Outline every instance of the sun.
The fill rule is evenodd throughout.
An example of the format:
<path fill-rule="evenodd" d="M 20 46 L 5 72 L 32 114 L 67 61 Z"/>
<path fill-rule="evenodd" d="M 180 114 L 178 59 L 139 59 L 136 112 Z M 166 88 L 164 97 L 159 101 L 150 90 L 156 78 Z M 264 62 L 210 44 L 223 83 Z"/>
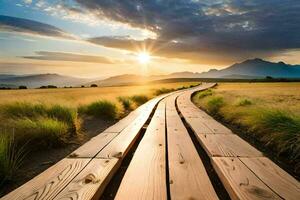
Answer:
<path fill-rule="evenodd" d="M 150 62 L 151 58 L 151 57 L 148 52 L 141 52 L 137 54 L 137 58 L 140 63 L 142 64 L 146 64 Z"/>

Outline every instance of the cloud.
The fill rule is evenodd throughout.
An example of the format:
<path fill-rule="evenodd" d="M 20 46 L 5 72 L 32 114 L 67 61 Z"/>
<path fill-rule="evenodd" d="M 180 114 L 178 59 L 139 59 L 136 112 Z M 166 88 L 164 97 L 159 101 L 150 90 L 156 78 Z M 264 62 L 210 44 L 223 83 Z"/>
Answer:
<path fill-rule="evenodd" d="M 65 61 L 80 62 L 97 63 L 108 64 L 112 64 L 116 62 L 108 58 L 102 56 L 98 56 L 79 54 L 72 53 L 58 52 L 38 51 L 36 56 L 23 56 L 22 58 L 38 60 L 58 61 Z"/>
<path fill-rule="evenodd" d="M 15 32 L 34 35 L 52 37 L 66 39 L 75 39 L 75 37 L 68 33 L 54 26 L 28 19 L 20 18 L 8 16 L 0 15 L 0 31 Z"/>
<path fill-rule="evenodd" d="M 22 1 L 26 4 L 31 4 L 32 2 L 32 0 L 24 0 Z"/>
<path fill-rule="evenodd" d="M 101 20 L 97 19 L 97 17 L 92 13 L 87 10 L 83 9 L 81 9 L 81 6 L 74 3 L 75 2 L 71 0 L 72 4 L 68 4 L 67 1 L 61 1 L 63 0 L 52 2 L 54 1 L 39 0 L 34 4 L 34 8 L 38 10 L 44 11 L 50 15 L 58 17 L 62 19 L 69 20 L 74 22 L 81 23 L 92 26 L 99 25 L 101 24 Z"/>
<path fill-rule="evenodd" d="M 92 0 L 88 1 L 84 0 L 76 0 L 76 2 L 95 15 L 100 19 L 107 19 L 134 27 L 145 29 L 149 30 L 157 34 L 157 41 L 160 51 L 166 54 L 188 54 L 193 57 L 205 55 L 214 58 L 222 57 L 216 54 L 222 54 L 228 57 L 223 59 L 233 60 L 251 55 L 264 56 L 274 55 L 286 50 L 300 48 L 300 25 L 299 21 L 300 17 L 300 1 L 296 0 L 273 0 L 272 2 L 257 0 L 248 1 L 234 0 L 172 0 L 168 1 L 158 0 L 139 1 L 139 0 L 126 1 L 112 0 Z M 131 49 L 132 43 L 131 39 L 117 38 L 121 44 L 116 44 L 116 38 L 103 37 L 89 39 L 90 42 L 114 48 Z M 133 41 L 135 44 L 140 42 Z"/>
<path fill-rule="evenodd" d="M 136 40 L 129 37 L 115 37 L 106 36 L 100 37 L 90 38 L 86 41 L 109 48 L 113 48 L 120 49 L 135 52 L 146 51 L 150 53 L 151 55 L 156 56 L 175 59 L 180 59 L 189 61 L 190 63 L 197 64 L 199 63 L 204 64 L 216 64 L 220 65 L 229 64 L 238 60 L 243 60 L 248 58 L 257 57 L 258 54 L 263 57 L 268 57 L 273 56 L 276 51 L 251 51 L 253 50 L 236 51 L 236 49 L 225 48 L 216 48 L 207 46 L 197 45 L 193 45 L 196 44 L 198 40 L 194 41 L 185 42 L 174 40 L 169 41 L 167 40 L 152 39 L 140 40 Z"/>

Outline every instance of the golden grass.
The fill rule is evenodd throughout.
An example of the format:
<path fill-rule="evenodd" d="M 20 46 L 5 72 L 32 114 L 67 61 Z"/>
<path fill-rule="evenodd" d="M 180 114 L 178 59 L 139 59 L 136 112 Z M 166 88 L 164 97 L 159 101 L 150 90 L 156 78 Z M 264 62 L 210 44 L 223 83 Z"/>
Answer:
<path fill-rule="evenodd" d="M 232 125 L 236 125 L 243 129 L 240 131 L 251 134 L 255 138 L 260 141 L 266 146 L 271 148 L 272 151 L 289 159 L 293 163 L 297 165 L 294 166 L 296 173 L 300 173 L 300 115 L 300 83 L 221 83 L 213 90 L 211 95 L 205 95 L 202 91 L 193 96 L 193 102 L 197 105 L 213 115 L 222 117 L 224 121 Z M 217 99 L 222 100 L 222 104 L 218 103 Z"/>
<path fill-rule="evenodd" d="M 234 104 L 238 101 L 242 99 L 248 99 L 254 102 L 253 103 L 252 108 L 274 108 L 286 110 L 290 111 L 300 116 L 300 83 L 220 83 L 215 91 L 217 95 L 223 96 L 225 102 L 228 102 L 227 108 L 235 110 L 247 110 L 248 108 L 241 107 L 237 108 Z"/>
<path fill-rule="evenodd" d="M 259 114 L 263 110 L 283 110 L 292 113 L 297 116 L 300 116 L 300 83 L 220 83 L 215 90 L 213 88 L 213 97 L 222 97 L 225 105 L 220 108 L 219 112 L 226 120 L 251 126 L 253 125 L 253 121 L 251 118 L 255 115 Z M 193 97 L 193 101 L 199 106 L 207 110 L 208 101 L 212 98 L 209 96 L 202 98 L 200 93 L 199 93 Z M 246 100 L 252 102 L 247 105 L 241 106 L 241 102 Z"/>
<path fill-rule="evenodd" d="M 117 96 L 122 96 L 143 95 L 152 96 L 156 89 L 167 88 L 175 88 L 183 86 L 189 86 L 193 84 L 197 84 L 199 82 L 177 82 L 175 83 L 161 83 L 145 85 L 127 86 L 102 87 L 92 88 L 69 88 L 47 89 L 39 89 L 17 90 L 0 90 L 0 100 L 1 104 L 6 103 L 18 101 L 22 101 L 34 103 L 53 104 L 57 104 L 77 107 L 75 106 L 86 104 L 102 99 L 113 101 L 117 101 Z"/>

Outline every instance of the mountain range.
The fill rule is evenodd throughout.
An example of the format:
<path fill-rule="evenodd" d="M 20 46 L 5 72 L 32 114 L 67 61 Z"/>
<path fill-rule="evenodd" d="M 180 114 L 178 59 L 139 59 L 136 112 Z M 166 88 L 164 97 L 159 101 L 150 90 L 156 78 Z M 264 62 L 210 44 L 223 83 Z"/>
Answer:
<path fill-rule="evenodd" d="M 211 78 L 234 79 L 261 79 L 270 76 L 276 78 L 300 78 L 300 65 L 292 65 L 281 62 L 276 63 L 267 61 L 257 58 L 253 59 L 250 59 L 243 62 L 234 64 L 224 69 L 216 70 L 218 69 L 212 69 L 206 72 L 199 73 L 189 72 L 177 72 L 166 75 L 158 75 L 146 76 L 131 74 L 125 74 L 111 77 L 106 79 L 94 81 L 87 79 L 77 78 L 69 76 L 64 76 L 57 74 L 47 74 L 25 75 L 21 76 L 0 74 L 0 85 L 16 85 L 14 86 L 25 85 L 28 87 L 39 87 L 42 85 L 55 85 L 60 87 L 67 86 L 77 86 L 82 84 L 86 85 L 95 84 L 103 86 L 119 85 L 150 82 L 164 79 L 181 78 Z"/>
<path fill-rule="evenodd" d="M 262 79 L 269 76 L 276 78 L 300 78 L 300 65 L 292 65 L 281 62 L 276 63 L 267 61 L 257 58 L 234 64 L 224 69 L 219 70 L 215 69 L 212 69 L 206 72 L 199 73 L 197 72 L 177 72 L 166 75 L 143 76 L 131 74 L 127 74 L 111 77 L 107 79 L 98 81 L 94 81 L 93 83 L 100 85 L 106 86 L 116 84 L 122 84 L 139 83 L 148 82 L 165 79 L 180 78 L 210 78 L 233 79 Z"/>
<path fill-rule="evenodd" d="M 8 86 L 13 86 L 18 87 L 16 86 L 24 85 L 30 88 L 41 87 L 39 86 L 48 85 L 54 85 L 59 87 L 68 86 L 72 86 L 77 85 L 91 81 L 90 79 L 77 78 L 75 77 L 59 75 L 60 74 L 44 74 L 24 75 L 12 75 L 0 74 L 0 83 L 3 87 Z"/>

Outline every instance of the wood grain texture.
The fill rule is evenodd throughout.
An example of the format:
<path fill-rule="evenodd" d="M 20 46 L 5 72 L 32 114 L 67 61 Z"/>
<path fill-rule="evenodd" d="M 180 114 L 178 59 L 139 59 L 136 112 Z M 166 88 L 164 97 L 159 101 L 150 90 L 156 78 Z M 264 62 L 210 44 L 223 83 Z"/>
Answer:
<path fill-rule="evenodd" d="M 263 200 L 278 199 L 282 199 L 268 187 L 252 172 L 237 158 L 212 157 L 212 164 L 227 191 L 232 199 L 245 200 Z"/>
<path fill-rule="evenodd" d="M 198 108 L 193 104 L 191 100 L 191 96 L 192 92 L 186 92 L 178 97 L 177 102 L 178 108 L 182 115 L 193 130 L 195 132 L 198 134 L 232 134 L 232 131 L 220 123 L 216 121 L 210 116 L 203 111 Z M 206 88 L 205 84 L 201 89 Z M 195 89 L 196 90 L 191 90 L 193 91 L 197 90 Z"/>
<path fill-rule="evenodd" d="M 70 157 L 75 158 L 90 158 L 94 157 L 109 143 L 121 132 L 127 128 L 127 132 L 129 131 L 128 130 L 132 131 L 132 127 L 136 127 L 141 126 L 136 122 L 141 122 L 146 119 L 154 108 L 156 104 L 161 98 L 155 98 L 144 104 L 131 113 L 126 117 L 121 120 L 114 125 L 105 130 L 105 131 L 94 137 L 89 141 L 77 149 L 68 156 Z M 128 128 L 126 127 L 131 126 Z M 131 125 L 134 124 L 136 125 Z"/>
<path fill-rule="evenodd" d="M 137 118 L 142 114 L 145 112 L 149 112 L 149 110 L 153 110 L 153 109 L 158 102 L 162 97 L 158 97 L 151 100 L 140 106 L 135 110 L 133 111 L 127 116 L 119 121 L 115 124 L 105 130 L 105 132 L 120 132 L 126 128 L 129 125 Z"/>
<path fill-rule="evenodd" d="M 211 157 L 261 157 L 263 156 L 261 152 L 257 150 L 238 136 L 234 134 L 201 134 L 197 134 L 197 137 L 202 146 L 206 151 L 210 158 Z"/>
<path fill-rule="evenodd" d="M 96 155 L 96 157 L 101 158 L 113 158 L 111 157 L 119 158 L 123 159 L 136 140 L 144 124 L 145 124 L 154 108 L 158 101 L 162 99 L 162 98 L 167 95 L 164 95 L 154 99 L 146 103 L 143 107 L 139 109 L 139 116 L 133 121 L 124 129 L 122 130 L 120 134 L 116 137 L 102 150 Z"/>
<path fill-rule="evenodd" d="M 54 199 L 85 200 L 95 199 L 99 199 L 105 188 L 108 183 L 113 175 L 116 171 L 120 164 L 119 160 L 114 158 L 112 159 L 98 159 L 96 158 L 91 161 L 61 192 L 57 195 Z"/>
<path fill-rule="evenodd" d="M 23 185 L 2 198 L 2 200 L 15 200 L 32 199 L 37 200 L 41 199 L 45 200 L 52 199 L 67 185 L 68 185 L 75 176 L 86 166 L 90 159 L 64 159 L 59 162 L 48 169 Z"/>
<path fill-rule="evenodd" d="M 220 123 L 213 119 L 206 119 L 208 120 L 203 120 L 203 122 L 206 126 L 212 130 L 214 134 L 232 134 L 232 131 Z"/>
<path fill-rule="evenodd" d="M 122 131 L 125 128 L 133 121 L 137 118 L 139 113 L 134 111 L 132 112 L 127 116 L 116 123 L 105 130 L 104 132 L 118 132 L 118 133 Z"/>
<path fill-rule="evenodd" d="M 165 167 L 166 169 L 165 136 L 165 102 L 160 102 L 156 111 L 136 151 L 124 176 L 115 198 L 117 200 L 124 200 L 128 199 L 132 200 L 157 199 L 162 200 L 167 199 L 166 184 L 166 174 Z"/>
<path fill-rule="evenodd" d="M 170 191 L 171 199 L 181 200 L 190 199 L 196 200 L 197 199 L 201 200 L 210 199 L 218 199 L 201 160 L 186 129 L 179 116 L 176 110 L 175 102 L 176 95 L 167 98 L 167 107 L 166 111 L 167 127 L 168 151 L 169 167 Z"/>
<path fill-rule="evenodd" d="M 69 155 L 69 157 L 74 158 L 92 158 L 96 156 L 98 152 L 99 152 L 112 140 L 120 133 L 114 132 L 104 132 L 92 138 L 87 142 L 83 145 L 81 146 Z"/>
<path fill-rule="evenodd" d="M 295 200 L 299 200 L 300 198 L 300 183 L 286 172 L 266 157 L 261 157 L 263 158 L 240 158 L 241 161 L 257 176 L 267 185 L 275 192 L 284 199 Z"/>
<path fill-rule="evenodd" d="M 214 132 L 202 122 L 202 120 L 198 118 L 186 118 L 184 117 L 187 123 L 193 131 L 195 133 L 200 135 L 201 134 L 214 134 Z"/>
<path fill-rule="evenodd" d="M 140 116 L 131 124 L 127 127 L 116 137 L 103 149 L 96 155 L 96 157 L 101 158 L 121 158 L 121 159 L 125 156 L 136 140 L 139 135 L 140 131 L 147 120 L 150 114 L 146 113 L 145 112 L 145 116 Z"/>
<path fill-rule="evenodd" d="M 151 112 L 157 103 L 166 96 L 169 94 L 165 94 L 160 96 L 159 96 L 150 100 L 133 111 L 127 116 L 119 121 L 115 124 L 105 130 L 104 132 L 120 132 L 126 128 L 129 125 L 137 118 L 141 115 L 142 115 L 146 112 L 147 113 Z"/>

